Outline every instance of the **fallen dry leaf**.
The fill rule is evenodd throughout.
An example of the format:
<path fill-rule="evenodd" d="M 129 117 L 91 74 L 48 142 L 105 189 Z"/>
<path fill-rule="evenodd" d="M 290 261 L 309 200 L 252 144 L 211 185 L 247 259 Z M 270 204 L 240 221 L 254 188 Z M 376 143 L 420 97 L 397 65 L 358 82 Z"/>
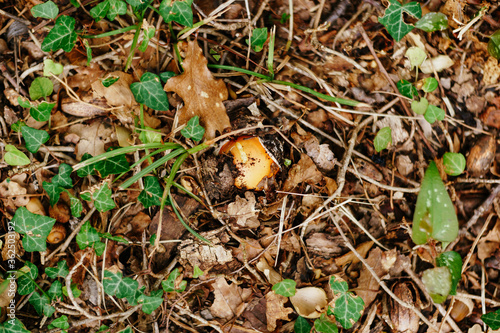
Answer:
<path fill-rule="evenodd" d="M 184 107 L 179 110 L 178 120 L 180 125 L 186 124 L 188 120 L 195 116 L 200 116 L 200 124 L 206 129 L 205 136 L 206 139 L 211 139 L 215 137 L 217 131 L 223 133 L 224 129 L 231 127 L 228 115 L 222 102 L 228 98 L 228 92 L 223 80 L 216 80 L 207 67 L 207 60 L 203 55 L 202 50 L 198 45 L 196 41 L 190 41 L 187 48 L 186 57 L 183 62 L 184 73 L 178 76 L 169 79 L 164 87 L 164 91 L 177 93 L 184 100 Z"/>
<path fill-rule="evenodd" d="M 273 291 L 266 293 L 266 306 L 267 328 L 270 331 L 274 331 L 276 328 L 276 322 L 279 320 L 289 320 L 289 314 L 293 313 L 293 309 L 283 306 L 288 300 L 288 298 L 284 296 L 277 294 Z"/>
<path fill-rule="evenodd" d="M 289 172 L 288 177 L 283 186 L 283 191 L 289 191 L 296 187 L 299 183 L 305 182 L 311 184 L 317 184 L 322 181 L 323 177 L 322 173 L 319 171 L 311 158 L 305 154 L 301 154 L 301 158 L 297 164 L 293 165 Z"/>
<path fill-rule="evenodd" d="M 229 320 L 230 319 L 244 311 L 245 307 L 245 302 L 252 293 L 251 289 L 244 289 L 239 287 L 233 282 L 230 286 L 224 277 L 218 277 L 212 285 L 214 292 L 215 299 L 210 309 L 213 316 Z"/>
<path fill-rule="evenodd" d="M 91 124 L 93 125 L 75 124 L 70 127 L 65 138 L 66 141 L 70 141 L 76 144 L 75 152 L 78 160 L 80 160 L 84 153 L 88 153 L 95 156 L 105 153 L 104 144 L 111 142 L 111 137 L 114 137 L 114 132 L 112 128 L 107 128 L 100 122 L 97 121 Z"/>
<path fill-rule="evenodd" d="M 229 204 L 227 210 L 228 216 L 236 218 L 237 227 L 242 228 L 256 228 L 260 226 L 260 223 L 257 217 L 257 212 L 255 208 L 256 201 L 255 196 L 253 192 L 249 191 L 245 192 L 245 199 L 237 195 L 234 202 Z"/>
<path fill-rule="evenodd" d="M 27 175 L 25 173 L 20 175 L 16 175 L 11 178 L 6 178 L 0 185 L 0 197 L 4 202 L 5 205 L 11 207 L 17 207 L 26 206 L 29 201 L 29 197 L 23 195 L 27 195 L 27 189 L 25 188 L 24 181 Z"/>

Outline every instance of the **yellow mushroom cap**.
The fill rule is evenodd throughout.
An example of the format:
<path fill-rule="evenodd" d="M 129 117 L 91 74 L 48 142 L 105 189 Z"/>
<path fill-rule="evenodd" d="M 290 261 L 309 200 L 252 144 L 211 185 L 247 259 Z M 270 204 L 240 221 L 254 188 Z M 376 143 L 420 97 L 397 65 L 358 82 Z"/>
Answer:
<path fill-rule="evenodd" d="M 268 154 L 258 137 L 241 137 L 225 144 L 221 149 L 221 153 L 226 153 L 230 152 L 233 156 L 233 162 L 240 173 L 235 180 L 235 186 L 239 188 L 255 189 L 262 180 L 267 177 L 272 177 L 274 173 L 272 166 L 274 162 L 272 158 Z"/>

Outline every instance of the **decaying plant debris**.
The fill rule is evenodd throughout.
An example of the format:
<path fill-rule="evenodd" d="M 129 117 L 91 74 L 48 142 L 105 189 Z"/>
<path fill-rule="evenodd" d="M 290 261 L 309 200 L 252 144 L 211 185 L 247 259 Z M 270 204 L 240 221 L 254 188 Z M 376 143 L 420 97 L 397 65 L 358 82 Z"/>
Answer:
<path fill-rule="evenodd" d="M 2 229 L 2 284 L 8 292 L 0 291 L 1 327 L 5 332 L 136 332 L 337 332 L 484 332 L 485 323 L 496 329 L 500 262 L 499 163 L 497 131 L 500 127 L 500 38 L 493 34 L 500 28 L 500 10 L 495 2 L 448 0 L 409 2 L 368 0 L 214 1 L 150 1 L 150 7 L 136 0 L 76 1 L 0 0 L 0 213 Z M 452 237 L 432 230 L 441 225 L 433 220 L 436 211 L 450 216 Z M 434 22 L 418 21 L 430 12 Z M 422 180 L 433 172 L 432 186 Z"/>

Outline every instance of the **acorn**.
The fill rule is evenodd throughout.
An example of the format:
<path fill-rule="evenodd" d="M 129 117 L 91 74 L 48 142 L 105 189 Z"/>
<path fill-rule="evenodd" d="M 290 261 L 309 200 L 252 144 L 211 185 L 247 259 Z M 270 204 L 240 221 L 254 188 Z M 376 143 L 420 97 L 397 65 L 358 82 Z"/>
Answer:
<path fill-rule="evenodd" d="M 66 238 L 67 232 L 66 234 L 66 229 L 64 225 L 56 222 L 52 228 L 51 232 L 50 233 L 47 238 L 47 242 L 51 244 L 57 244 L 64 240 Z"/>
<path fill-rule="evenodd" d="M 57 222 L 64 223 L 68 222 L 70 218 L 70 210 L 68 206 L 68 205 L 63 202 L 59 202 L 54 205 L 55 206 L 50 206 L 49 209 L 49 216 L 55 219 L 56 219 Z"/>
<path fill-rule="evenodd" d="M 496 140 L 495 136 L 485 135 L 478 140 L 471 149 L 467 158 L 467 170 L 471 177 L 481 177 L 487 174 L 495 157 L 496 149 Z"/>

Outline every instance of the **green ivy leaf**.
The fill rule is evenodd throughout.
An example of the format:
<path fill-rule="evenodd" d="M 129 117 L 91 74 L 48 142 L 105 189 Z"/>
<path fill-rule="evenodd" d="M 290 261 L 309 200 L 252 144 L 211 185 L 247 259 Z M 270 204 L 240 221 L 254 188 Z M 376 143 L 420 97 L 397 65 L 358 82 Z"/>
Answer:
<path fill-rule="evenodd" d="M 157 143 L 161 142 L 161 132 L 150 127 L 146 127 L 140 132 L 139 137 L 139 138 L 144 144 L 151 143 Z"/>
<path fill-rule="evenodd" d="M 101 242 L 102 241 L 98 241 L 94 243 L 93 242 L 92 246 L 94 249 L 97 256 L 102 256 L 106 247 L 105 243 Z"/>
<path fill-rule="evenodd" d="M 325 314 L 321 314 L 320 318 L 316 319 L 314 323 L 315 330 L 320 333 L 338 333 L 338 328 L 335 323 L 334 323 L 325 316 Z"/>
<path fill-rule="evenodd" d="M 164 299 L 161 297 L 157 297 L 149 296 L 142 294 L 138 299 L 138 303 L 142 304 L 142 311 L 147 314 L 150 314 L 155 310 L 163 303 Z M 159 290 L 162 292 L 164 291 Z"/>
<path fill-rule="evenodd" d="M 77 298 L 81 295 L 82 292 L 79 290 L 77 285 L 73 283 L 72 283 L 70 287 L 74 297 Z M 68 291 L 66 286 L 64 286 L 63 290 L 62 288 L 63 294 L 64 296 L 68 297 Z"/>
<path fill-rule="evenodd" d="M 73 17 L 62 15 L 56 20 L 55 25 L 49 33 L 45 38 L 43 42 L 41 47 L 44 52 L 56 51 L 62 49 L 66 52 L 70 52 L 73 48 L 76 42 L 77 36 L 76 32 L 74 31 L 75 25 L 75 20 Z"/>
<path fill-rule="evenodd" d="M 89 11 L 90 14 L 95 21 L 98 22 L 105 17 L 109 10 L 110 6 L 109 0 L 105 0 L 107 1 L 100 2 Z"/>
<path fill-rule="evenodd" d="M 76 241 L 81 251 L 82 250 L 92 245 L 96 242 L 100 241 L 100 237 L 98 234 L 97 230 L 93 227 L 91 226 L 89 220 L 82 225 L 82 226 L 76 237 Z"/>
<path fill-rule="evenodd" d="M 262 50 L 265 43 L 268 37 L 268 31 L 266 27 L 262 28 L 257 28 L 252 31 L 251 44 L 252 49 L 256 52 L 260 52 Z M 249 44 L 249 40 L 247 39 L 246 41 L 248 45 Z"/>
<path fill-rule="evenodd" d="M 143 30 L 143 40 L 141 44 L 138 49 L 142 52 L 145 52 L 149 44 L 149 40 L 153 38 L 155 34 L 156 29 L 152 26 L 151 26 L 144 29 Z"/>
<path fill-rule="evenodd" d="M 141 104 L 144 104 L 152 109 L 160 111 L 166 111 L 169 109 L 169 105 L 167 95 L 163 88 L 158 75 L 148 72 L 147 72 L 142 75 L 140 82 L 136 82 L 131 84 L 130 88 L 137 102 Z"/>
<path fill-rule="evenodd" d="M 426 54 L 425 51 L 418 47 L 411 47 L 406 51 L 405 56 L 410 60 L 411 68 L 412 69 L 421 65 L 426 58 Z"/>
<path fill-rule="evenodd" d="M 132 333 L 134 332 L 130 326 L 129 326 L 123 330 L 118 332 L 119 333 Z"/>
<path fill-rule="evenodd" d="M 138 200 L 143 204 L 144 208 L 148 208 L 155 205 L 158 206 L 161 204 L 161 200 L 163 192 L 158 179 L 153 176 L 148 176 L 144 178 L 144 188 L 138 196 Z"/>
<path fill-rule="evenodd" d="M 400 93 L 404 96 L 411 99 L 418 96 L 418 90 L 409 82 L 405 80 L 401 80 L 397 82 L 397 88 Z"/>
<path fill-rule="evenodd" d="M 119 80 L 119 77 L 109 76 L 111 77 L 105 78 L 107 79 L 102 79 L 101 82 L 104 87 L 109 87 Z"/>
<path fill-rule="evenodd" d="M 176 1 L 172 3 L 172 0 L 163 0 L 159 8 L 159 11 L 165 22 L 168 23 L 174 21 L 178 23 L 187 27 L 192 27 L 193 23 L 193 13 L 191 7 L 192 1 Z"/>
<path fill-rule="evenodd" d="M 160 73 L 160 78 L 162 82 L 166 83 L 168 80 L 169 79 L 177 75 L 173 72 L 169 71 L 166 72 L 164 72 Z"/>
<path fill-rule="evenodd" d="M 138 282 L 128 277 L 123 278 L 123 276 L 121 272 L 114 273 L 105 269 L 103 282 L 103 286 L 105 293 L 111 296 L 115 295 L 119 298 L 123 298 L 127 297 L 134 296 L 138 288 Z"/>
<path fill-rule="evenodd" d="M 129 303 L 129 304 L 133 306 L 138 305 L 138 300 L 141 295 L 143 295 L 143 293 L 146 287 L 144 286 L 137 290 L 133 296 L 130 296 L 126 297 L 126 298 Z"/>
<path fill-rule="evenodd" d="M 83 206 L 81 201 L 77 198 L 73 196 L 67 192 L 70 198 L 70 204 L 71 214 L 75 217 L 80 217 L 83 210 Z"/>
<path fill-rule="evenodd" d="M 31 100 L 36 100 L 40 98 L 44 98 L 51 95 L 53 91 L 53 85 L 49 78 L 43 77 L 38 77 L 33 80 L 33 81 L 29 89 L 29 92 Z"/>
<path fill-rule="evenodd" d="M 19 96 L 18 96 L 17 100 L 20 106 L 24 108 L 30 108 L 31 106 L 31 102 L 30 104 L 29 100 L 22 98 Z"/>
<path fill-rule="evenodd" d="M 78 176 L 82 178 L 89 175 L 93 175 L 95 170 L 94 165 L 95 164 L 90 164 L 92 165 L 89 165 L 79 169 L 76 171 Z M 82 162 L 89 159 L 93 157 L 92 155 L 88 153 L 84 153 L 81 159 L 81 163 Z"/>
<path fill-rule="evenodd" d="M 451 290 L 452 282 L 451 273 L 448 267 L 435 267 L 437 268 L 428 269 L 423 272 L 422 278 L 422 282 L 425 286 L 431 297 L 434 302 L 439 304 L 445 301 Z"/>
<path fill-rule="evenodd" d="M 59 11 L 58 7 L 54 2 L 50 0 L 46 2 L 38 5 L 33 6 L 31 10 L 33 17 L 37 18 L 39 17 L 49 19 L 55 19 L 59 13 Z"/>
<path fill-rule="evenodd" d="M 48 329 L 50 330 L 56 328 L 65 329 L 63 330 L 69 329 L 70 325 L 69 326 L 68 318 L 66 315 L 62 315 L 62 316 L 54 320 L 48 325 Z"/>
<path fill-rule="evenodd" d="M 109 233 L 99 233 L 99 235 L 100 237 L 108 239 L 113 241 L 122 243 L 129 244 L 129 241 L 126 240 L 122 237 L 118 236 L 114 236 Z"/>
<path fill-rule="evenodd" d="M 424 97 L 419 100 L 421 101 L 413 100 L 411 104 L 411 109 L 417 114 L 424 115 L 429 105 L 428 100 Z"/>
<path fill-rule="evenodd" d="M 453 176 L 457 176 L 463 173 L 465 169 L 466 164 L 466 160 L 462 153 L 454 153 L 448 152 L 444 154 L 443 159 L 443 164 L 445 172 L 449 175 Z"/>
<path fill-rule="evenodd" d="M 147 8 L 151 1 L 145 0 L 127 0 L 127 4 L 128 2 L 132 7 L 134 11 L 134 12 L 138 13 L 142 11 Z"/>
<path fill-rule="evenodd" d="M 383 127 L 385 128 L 381 128 L 375 137 L 374 142 L 374 147 L 377 153 L 389 147 L 392 143 L 392 131 L 390 127 Z"/>
<path fill-rule="evenodd" d="M 492 34 L 488 43 L 488 50 L 489 54 L 497 59 L 500 59 L 500 30 L 499 30 Z"/>
<path fill-rule="evenodd" d="M 62 72 L 63 74 L 63 69 L 64 69 L 62 65 L 58 63 L 53 62 L 51 59 L 45 59 L 44 62 L 44 66 L 43 75 L 47 77 L 51 76 L 51 74 L 56 75 L 60 75 Z"/>
<path fill-rule="evenodd" d="M 69 273 L 69 269 L 65 259 L 57 263 L 57 267 L 49 267 L 45 269 L 45 272 L 49 278 L 54 279 L 58 277 L 60 277 L 65 278 Z"/>
<path fill-rule="evenodd" d="M 299 316 L 296 320 L 294 324 L 294 332 L 297 333 L 309 333 L 311 330 L 311 326 L 308 321 L 308 320 L 301 316 Z"/>
<path fill-rule="evenodd" d="M 108 0 L 109 4 L 109 10 L 107 14 L 107 16 L 108 20 L 113 21 L 116 17 L 118 15 L 125 15 L 127 11 L 127 6 L 125 2 L 120 0 Z"/>
<path fill-rule="evenodd" d="M 23 166 L 29 164 L 30 164 L 30 159 L 22 152 L 18 150 L 15 146 L 7 144 L 8 145 L 5 145 L 6 154 L 4 156 L 4 160 L 8 165 L 15 166 Z"/>
<path fill-rule="evenodd" d="M 452 202 L 447 192 L 435 163 L 431 161 L 424 176 L 419 194 L 417 198 L 413 220 L 413 226 L 412 239 L 414 243 L 418 245 L 426 243 L 429 238 L 443 242 L 452 242 L 458 235 L 458 219 Z"/>
<path fill-rule="evenodd" d="M 360 318 L 365 305 L 362 298 L 348 291 L 348 284 L 340 278 L 333 276 L 330 279 L 330 285 L 335 297 L 335 306 L 333 310 L 333 313 L 337 321 L 341 324 L 343 328 L 348 329 L 352 327 Z"/>
<path fill-rule="evenodd" d="M 429 105 L 425 114 L 424 113 L 424 118 L 431 124 L 432 124 L 436 121 L 440 121 L 444 120 L 445 116 L 445 111 L 442 109 L 436 106 L 431 104 L 432 105 Z"/>
<path fill-rule="evenodd" d="M 272 289 L 275 293 L 286 297 L 290 297 L 295 295 L 296 291 L 296 283 L 294 280 L 288 279 L 283 279 L 285 280 L 279 282 L 274 285 L 273 285 Z"/>
<path fill-rule="evenodd" d="M 448 28 L 448 19 L 446 15 L 442 13 L 438 12 L 430 12 L 423 16 L 415 25 L 415 27 L 427 32 L 431 32 L 440 30 L 444 30 Z"/>
<path fill-rule="evenodd" d="M 116 155 L 118 156 L 111 157 L 99 162 L 95 163 L 94 166 L 95 170 L 99 173 L 102 178 L 104 178 L 112 174 L 119 174 L 130 170 L 129 164 L 125 155 Z"/>
<path fill-rule="evenodd" d="M 200 277 L 204 275 L 206 273 L 197 266 L 199 265 L 195 265 L 193 269 L 193 278 L 195 278 L 195 279 Z"/>
<path fill-rule="evenodd" d="M 66 189 L 69 189 L 73 187 L 73 183 L 71 178 L 72 168 L 70 165 L 63 163 L 59 166 L 59 170 L 57 175 L 52 178 L 52 183 L 56 184 L 57 185 Z"/>
<path fill-rule="evenodd" d="M 49 299 L 45 294 L 41 295 L 37 292 L 34 292 L 31 296 L 29 300 L 29 303 L 34 307 L 36 311 L 40 316 L 44 315 L 48 317 L 49 317 L 55 312 L 55 308 L 50 305 L 50 301 Z"/>
<path fill-rule="evenodd" d="M 100 212 L 105 212 L 110 210 L 113 209 L 116 205 L 111 196 L 112 196 L 112 192 L 108 185 L 108 183 L 104 183 L 100 188 L 95 191 L 92 195 L 96 209 Z"/>
<path fill-rule="evenodd" d="M 2 332 L 9 333 L 30 333 L 30 331 L 26 329 L 22 322 L 17 318 L 12 319 L 8 320 L 7 320 L 1 324 L 0 325 L 0 329 Z"/>
<path fill-rule="evenodd" d="M 61 192 L 62 194 L 63 189 L 53 182 L 51 183 L 44 181 L 43 180 L 42 186 L 43 188 L 47 193 L 49 197 L 49 202 L 51 206 L 54 206 L 59 200 Z"/>
<path fill-rule="evenodd" d="M 22 242 L 24 249 L 29 252 L 42 251 L 46 251 L 46 239 L 50 232 L 56 220 L 52 218 L 45 216 L 34 214 L 30 212 L 24 207 L 21 207 L 17 209 L 12 221 L 15 226 L 15 231 L 24 235 Z"/>
<path fill-rule="evenodd" d="M 451 276 L 451 289 L 449 293 L 451 295 L 456 295 L 458 282 L 460 281 L 461 277 L 462 264 L 463 264 L 460 254 L 454 251 L 449 251 L 441 254 L 437 257 L 436 262 L 439 267 L 446 267 L 450 270 Z"/>
<path fill-rule="evenodd" d="M 19 120 L 18 121 L 11 125 L 11 129 L 16 132 L 18 133 L 21 132 L 22 127 L 26 126 L 26 125 L 23 121 Z"/>
<path fill-rule="evenodd" d="M 62 283 L 58 280 L 54 280 L 56 281 L 53 281 L 50 287 L 47 291 L 47 293 L 52 300 L 54 300 L 57 298 L 62 298 L 63 296 L 62 287 Z"/>
<path fill-rule="evenodd" d="M 162 289 L 166 292 L 180 292 L 184 291 L 185 287 L 186 287 L 187 283 L 185 280 L 181 281 L 181 282 L 178 288 L 176 286 L 176 282 L 178 278 L 180 275 L 179 268 L 175 268 L 169 275 L 166 280 L 165 280 L 161 282 L 162 285 Z"/>
<path fill-rule="evenodd" d="M 493 330 L 497 330 L 500 329 L 500 309 L 497 309 L 497 310 L 493 312 L 487 313 L 481 316 L 481 320 L 486 324 Z"/>
<path fill-rule="evenodd" d="M 404 5 L 401 5 L 398 0 L 389 0 L 389 6 L 385 12 L 384 17 L 379 18 L 379 22 L 384 25 L 391 36 L 398 42 L 407 34 L 412 30 L 415 27 L 404 22 L 403 12 L 407 14 L 416 18 L 420 19 L 422 15 L 422 11 L 419 2 L 411 2 Z"/>
<path fill-rule="evenodd" d="M 36 288 L 36 283 L 34 282 L 38 276 L 38 269 L 35 265 L 28 261 L 26 261 L 24 267 L 20 269 L 19 273 L 24 273 L 19 275 L 17 282 L 18 287 L 17 292 L 21 295 L 27 295 L 33 292 Z"/>
<path fill-rule="evenodd" d="M 92 50 L 87 39 L 84 39 L 83 43 L 85 47 L 86 51 L 87 61 L 86 65 L 89 66 L 92 59 Z"/>
<path fill-rule="evenodd" d="M 48 133 L 43 130 L 39 130 L 32 128 L 28 126 L 24 126 L 21 128 L 21 132 L 26 144 L 26 149 L 32 153 L 36 153 L 39 149 L 41 145 L 48 141 L 50 137 Z"/>
<path fill-rule="evenodd" d="M 435 78 L 431 77 L 427 77 L 429 78 L 424 79 L 424 83 L 422 87 L 422 90 L 425 92 L 431 92 L 435 90 L 438 86 L 438 82 Z"/>
<path fill-rule="evenodd" d="M 48 103 L 44 101 L 37 106 L 32 106 L 30 109 L 30 115 L 36 120 L 42 122 L 47 121 L 50 119 L 51 113 L 52 110 L 55 105 L 55 103 Z"/>
<path fill-rule="evenodd" d="M 181 130 L 181 134 L 185 137 L 194 141 L 200 141 L 203 137 L 205 130 L 200 124 L 199 126 L 199 117 L 197 116 L 193 116 L 188 122 L 185 127 Z"/>

